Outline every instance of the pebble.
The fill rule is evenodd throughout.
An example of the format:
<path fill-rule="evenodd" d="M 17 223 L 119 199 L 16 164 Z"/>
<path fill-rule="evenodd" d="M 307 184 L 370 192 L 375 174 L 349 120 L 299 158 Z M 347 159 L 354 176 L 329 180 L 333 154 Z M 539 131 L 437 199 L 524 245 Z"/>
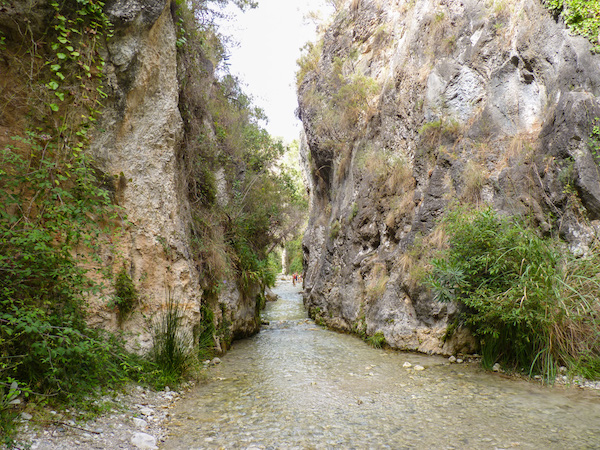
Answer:
<path fill-rule="evenodd" d="M 464 362 L 463 359 L 459 358 L 457 360 L 456 358 L 456 363 L 461 364 Z"/>
<path fill-rule="evenodd" d="M 221 363 L 221 359 L 217 357 L 213 358 L 210 362 L 211 365 L 217 365 Z"/>
<path fill-rule="evenodd" d="M 495 363 L 492 368 L 493 371 L 496 372 L 500 372 L 501 368 L 499 363 Z"/>
<path fill-rule="evenodd" d="M 419 365 L 415 365 L 414 368 L 415 371 L 422 371 L 426 369 L 423 366 Z"/>
<path fill-rule="evenodd" d="M 148 424 L 145 420 L 135 417 L 131 419 L 132 420 L 135 427 L 139 429 L 145 429 L 148 425 Z"/>
<path fill-rule="evenodd" d="M 457 360 L 457 358 L 453 355 L 449 357 L 448 360 L 451 363 L 455 363 Z"/>
<path fill-rule="evenodd" d="M 409 362 L 404 362 L 403 367 L 406 368 L 411 368 L 412 366 L 413 365 Z"/>
<path fill-rule="evenodd" d="M 27 421 L 31 420 L 34 417 L 31 414 L 24 412 L 22 413 L 21 414 L 21 419 Z"/>
<path fill-rule="evenodd" d="M 159 448 L 156 445 L 156 438 L 146 433 L 136 432 L 131 439 L 131 443 L 136 447 L 143 450 L 155 450 Z"/>
<path fill-rule="evenodd" d="M 151 409 L 147 407 L 144 407 L 140 408 L 140 413 L 144 415 L 145 416 L 150 416 L 154 414 L 154 411 Z"/>

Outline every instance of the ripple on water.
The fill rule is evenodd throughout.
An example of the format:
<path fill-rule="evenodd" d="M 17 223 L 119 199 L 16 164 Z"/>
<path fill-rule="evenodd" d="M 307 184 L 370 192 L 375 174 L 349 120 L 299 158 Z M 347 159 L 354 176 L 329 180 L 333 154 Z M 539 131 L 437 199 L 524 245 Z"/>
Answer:
<path fill-rule="evenodd" d="M 469 365 L 449 365 L 444 358 L 372 349 L 356 337 L 332 332 L 315 326 L 307 317 L 297 288 L 286 282 L 275 289 L 281 300 L 267 305 L 264 318 L 271 323 L 253 338 L 237 342 L 219 366 L 210 369 L 211 381 L 198 387 L 176 406 L 170 426 L 170 435 L 163 447 L 167 449 L 238 448 L 492 448 L 496 447 L 543 448 L 600 448 L 600 398 L 596 392 L 580 392 L 574 389 L 548 388 L 520 381 L 504 379 Z M 425 367 L 424 371 L 402 368 L 405 361 Z"/>

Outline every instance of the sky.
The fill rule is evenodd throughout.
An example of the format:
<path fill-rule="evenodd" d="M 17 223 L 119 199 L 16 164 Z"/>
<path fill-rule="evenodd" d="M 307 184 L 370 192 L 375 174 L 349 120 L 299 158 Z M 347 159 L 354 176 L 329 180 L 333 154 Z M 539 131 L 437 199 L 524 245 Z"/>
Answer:
<path fill-rule="evenodd" d="M 239 77 L 245 92 L 253 97 L 254 104 L 264 110 L 268 118 L 268 122 L 265 127 L 272 136 L 281 137 L 288 143 L 299 138 L 301 125 L 294 112 L 297 107 L 296 88 L 295 83 L 296 61 L 300 55 L 300 49 L 307 41 L 314 41 L 316 37 L 315 24 L 305 18 L 309 12 L 321 11 L 323 17 L 327 17 L 331 10 L 325 0 L 258 0 L 259 4 L 258 8 L 241 13 L 237 8 L 228 8 L 227 12 L 234 16 L 221 24 L 220 29 L 223 34 L 231 36 L 239 45 L 229 47 L 229 72 Z"/>

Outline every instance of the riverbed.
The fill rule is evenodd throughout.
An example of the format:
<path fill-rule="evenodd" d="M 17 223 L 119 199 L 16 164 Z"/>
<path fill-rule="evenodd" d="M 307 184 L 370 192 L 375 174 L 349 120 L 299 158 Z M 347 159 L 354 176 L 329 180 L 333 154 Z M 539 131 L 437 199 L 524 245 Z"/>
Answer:
<path fill-rule="evenodd" d="M 477 364 L 450 364 L 447 358 L 372 348 L 356 337 L 331 331 L 318 326 L 308 318 L 302 304 L 299 287 L 283 281 L 275 290 L 281 299 L 267 305 L 262 318 L 270 323 L 255 336 L 235 343 L 220 365 L 210 369 L 208 382 L 194 389 L 173 410 L 167 439 L 160 447 L 166 449 L 203 449 L 216 448 L 239 449 L 413 448 L 467 449 L 510 448 L 600 448 L 600 394 L 596 391 L 584 391 L 574 387 L 544 386 L 483 371 Z"/>

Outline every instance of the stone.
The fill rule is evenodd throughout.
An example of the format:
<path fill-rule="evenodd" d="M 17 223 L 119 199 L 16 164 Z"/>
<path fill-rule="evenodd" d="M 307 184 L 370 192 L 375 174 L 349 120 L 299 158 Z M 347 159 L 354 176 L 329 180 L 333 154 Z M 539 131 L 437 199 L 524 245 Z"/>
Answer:
<path fill-rule="evenodd" d="M 405 368 L 411 368 L 412 366 L 413 365 L 409 362 L 404 362 L 402 367 Z"/>
<path fill-rule="evenodd" d="M 32 419 L 33 417 L 32 415 L 26 412 L 22 412 L 24 413 L 21 413 L 21 419 L 25 421 L 28 421 Z"/>
<path fill-rule="evenodd" d="M 450 363 L 454 363 L 458 360 L 457 359 L 454 355 L 451 355 L 448 359 L 448 360 Z"/>
<path fill-rule="evenodd" d="M 157 450 L 158 448 L 156 445 L 156 438 L 153 436 L 145 433 L 139 432 L 135 432 L 131 439 L 131 444 L 138 448 L 142 450 Z"/>
<path fill-rule="evenodd" d="M 501 367 L 499 363 L 495 363 L 492 368 L 493 371 L 495 372 L 499 372 L 501 371 Z"/>
<path fill-rule="evenodd" d="M 134 425 L 137 429 L 146 429 L 148 425 L 147 421 L 144 420 L 140 418 L 135 417 L 131 419 Z"/>
<path fill-rule="evenodd" d="M 217 357 L 213 358 L 210 362 L 210 364 L 214 366 L 215 365 L 217 365 L 221 363 L 221 359 Z"/>
<path fill-rule="evenodd" d="M 278 300 L 279 299 L 278 295 L 273 292 L 270 288 L 265 288 L 265 297 L 267 301 L 273 302 Z"/>
<path fill-rule="evenodd" d="M 465 361 L 461 358 L 457 358 L 456 361 L 457 364 L 461 364 Z"/>
<path fill-rule="evenodd" d="M 415 365 L 414 368 L 415 371 L 422 371 L 426 369 L 421 365 Z"/>
<path fill-rule="evenodd" d="M 146 407 L 142 407 L 141 409 L 140 407 L 140 413 L 144 415 L 145 416 L 150 416 L 154 414 L 154 410 L 150 408 Z"/>

